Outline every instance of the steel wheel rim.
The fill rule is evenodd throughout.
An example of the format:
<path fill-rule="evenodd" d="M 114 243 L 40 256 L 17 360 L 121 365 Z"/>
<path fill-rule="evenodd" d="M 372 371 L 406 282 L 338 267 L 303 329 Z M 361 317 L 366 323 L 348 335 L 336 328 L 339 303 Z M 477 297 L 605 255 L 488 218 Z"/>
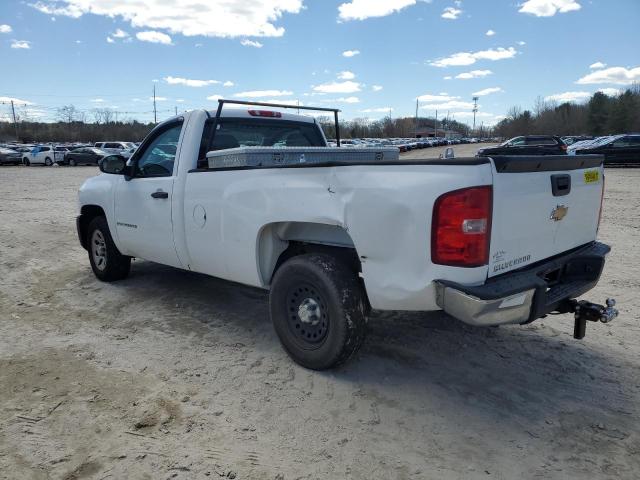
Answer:
<path fill-rule="evenodd" d="M 102 271 L 106 268 L 107 262 L 106 242 L 103 233 L 99 230 L 95 230 L 92 235 L 91 242 L 91 252 L 94 264 L 98 270 Z"/>
<path fill-rule="evenodd" d="M 286 298 L 287 320 L 289 330 L 297 343 L 306 349 L 315 349 L 320 347 L 326 339 L 330 326 L 330 319 L 327 304 L 317 288 L 307 283 L 303 283 L 290 289 Z"/>

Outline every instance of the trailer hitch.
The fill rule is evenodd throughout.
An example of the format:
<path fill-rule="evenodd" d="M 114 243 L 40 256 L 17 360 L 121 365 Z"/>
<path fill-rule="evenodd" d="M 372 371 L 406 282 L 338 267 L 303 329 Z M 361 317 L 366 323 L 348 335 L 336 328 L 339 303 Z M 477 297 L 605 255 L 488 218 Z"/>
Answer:
<path fill-rule="evenodd" d="M 572 299 L 567 302 L 560 311 L 563 313 L 574 313 L 574 339 L 580 339 L 584 338 L 586 331 L 586 321 L 608 323 L 615 319 L 619 313 L 614 307 L 616 303 L 615 299 L 606 299 L 606 306 L 597 304 L 584 300 L 579 300 Z"/>

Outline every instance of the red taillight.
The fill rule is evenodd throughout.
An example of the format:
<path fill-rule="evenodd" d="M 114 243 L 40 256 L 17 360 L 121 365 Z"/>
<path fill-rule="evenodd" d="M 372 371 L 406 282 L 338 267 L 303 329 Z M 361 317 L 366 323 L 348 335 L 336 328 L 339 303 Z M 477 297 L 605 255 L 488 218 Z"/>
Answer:
<path fill-rule="evenodd" d="M 597 231 L 599 231 L 599 227 L 601 222 L 603 206 L 605 187 L 605 177 L 603 173 L 602 178 L 602 183 L 601 198 L 600 205 L 599 214 L 598 218 Z"/>
<path fill-rule="evenodd" d="M 264 110 L 248 110 L 248 113 L 252 116 L 268 117 L 275 118 L 281 118 L 282 116 L 281 112 Z"/>
<path fill-rule="evenodd" d="M 436 201 L 434 206 L 432 223 L 431 252 L 432 262 L 437 264 L 466 267 L 476 267 L 488 264 L 492 211 L 492 186 L 479 186 L 454 191 L 443 194 Z"/>

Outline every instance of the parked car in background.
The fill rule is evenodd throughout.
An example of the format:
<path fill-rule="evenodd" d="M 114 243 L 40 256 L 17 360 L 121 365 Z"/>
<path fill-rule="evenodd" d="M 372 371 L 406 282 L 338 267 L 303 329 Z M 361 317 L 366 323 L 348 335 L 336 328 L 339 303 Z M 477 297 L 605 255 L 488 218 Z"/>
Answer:
<path fill-rule="evenodd" d="M 0 165 L 7 165 L 9 164 L 14 165 L 18 165 L 22 163 L 22 157 L 21 153 L 9 148 L 0 148 Z"/>
<path fill-rule="evenodd" d="M 53 145 L 37 145 L 32 148 L 30 152 L 23 152 L 22 159 L 25 166 L 27 166 L 39 164 L 47 166 L 51 166 L 55 161 L 55 153 Z"/>
<path fill-rule="evenodd" d="M 92 147 L 85 147 L 72 150 L 66 154 L 64 162 L 70 166 L 85 165 L 98 165 L 99 161 L 106 156 L 110 154 L 109 153 L 98 148 Z"/>
<path fill-rule="evenodd" d="M 65 163 L 65 156 L 69 151 L 73 149 L 72 147 L 59 145 L 53 147 L 54 151 L 54 163 L 63 164 Z"/>
<path fill-rule="evenodd" d="M 540 135 L 533 135 L 529 136 L 523 136 L 515 137 L 495 147 L 490 147 L 479 149 L 476 156 L 511 155 L 563 155 L 567 153 L 567 146 L 558 136 Z"/>
<path fill-rule="evenodd" d="M 98 148 L 108 153 L 113 153 L 120 154 L 124 151 L 127 151 L 133 148 L 133 149 L 137 148 L 135 144 L 131 142 L 113 141 L 111 142 L 96 142 L 94 145 L 95 148 Z"/>
<path fill-rule="evenodd" d="M 576 149 L 574 154 L 600 154 L 605 156 L 604 165 L 640 165 L 640 134 L 631 134 L 629 135 L 620 135 L 606 138 L 606 141 Z"/>

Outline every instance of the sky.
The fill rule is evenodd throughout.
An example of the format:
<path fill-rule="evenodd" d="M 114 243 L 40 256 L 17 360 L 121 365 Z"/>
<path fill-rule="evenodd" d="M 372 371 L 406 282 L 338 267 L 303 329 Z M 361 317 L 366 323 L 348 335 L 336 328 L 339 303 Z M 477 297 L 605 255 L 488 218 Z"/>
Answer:
<path fill-rule="evenodd" d="M 58 107 L 72 104 L 92 122 L 96 110 L 109 109 L 121 119 L 153 120 L 152 89 L 156 89 L 158 120 L 170 117 L 176 112 L 199 108 L 215 109 L 218 97 L 339 108 L 346 119 L 414 116 L 418 100 L 420 115 L 446 117 L 471 124 L 474 95 L 478 97 L 477 124 L 491 125 L 502 119 L 512 105 L 531 109 L 538 95 L 551 101 L 583 101 L 600 89 L 611 96 L 640 79 L 640 0 L 172 0 L 0 0 L 0 121 L 10 120 L 12 98 L 19 116 L 33 120 L 54 121 Z"/>

